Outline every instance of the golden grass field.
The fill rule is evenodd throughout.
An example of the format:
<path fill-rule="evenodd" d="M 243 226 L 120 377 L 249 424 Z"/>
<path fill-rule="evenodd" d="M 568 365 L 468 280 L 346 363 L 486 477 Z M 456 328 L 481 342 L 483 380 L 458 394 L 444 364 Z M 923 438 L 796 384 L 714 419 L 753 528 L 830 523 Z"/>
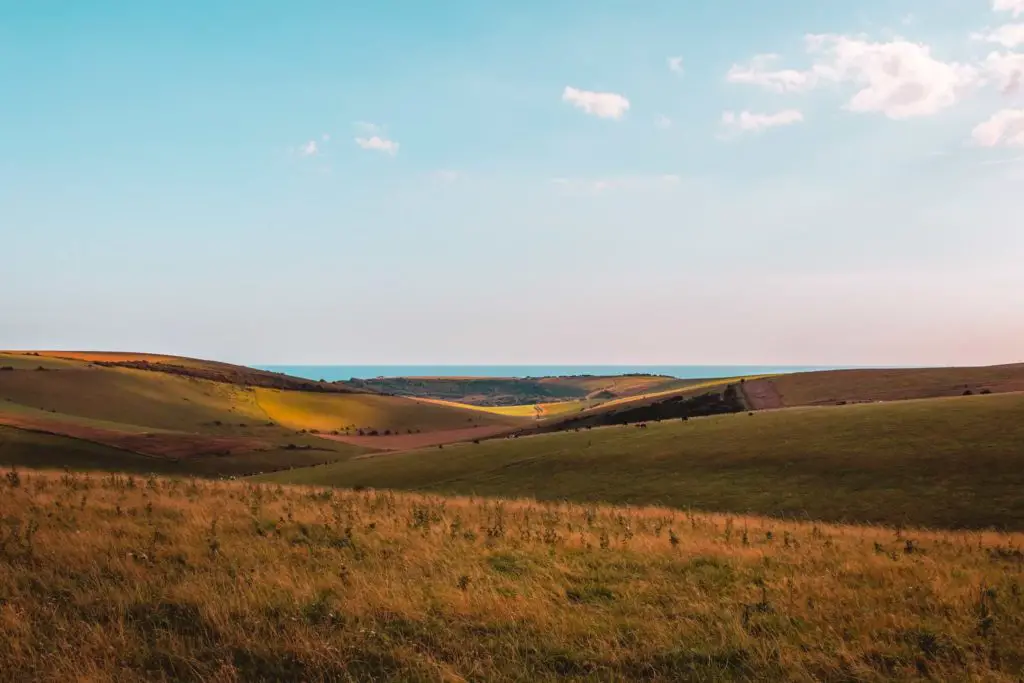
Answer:
<path fill-rule="evenodd" d="M 472 499 L 108 475 L 77 475 L 22 471 L 0 478 L 0 678 L 13 681 L 252 680 L 338 681 L 403 680 L 702 680 L 843 681 L 950 680 L 1018 681 L 1024 670 L 1024 535 L 983 532 L 948 532 L 784 522 L 764 518 L 683 513 L 677 510 Z"/>
<path fill-rule="evenodd" d="M 506 406 L 487 406 L 466 404 L 438 399 L 416 399 L 420 402 L 457 408 L 473 410 L 494 415 L 517 418 L 542 418 L 556 416 L 580 411 L 592 405 L 597 405 L 599 401 L 584 399 L 576 399 L 563 401 Z"/>
<path fill-rule="evenodd" d="M 411 429 L 418 430 L 443 431 L 468 427 L 513 424 L 498 416 L 468 406 L 392 396 L 365 394 L 320 394 L 257 388 L 254 395 L 261 410 L 273 421 L 294 429 L 316 429 L 322 431 L 332 431 L 346 428 L 387 430 L 404 432 Z"/>

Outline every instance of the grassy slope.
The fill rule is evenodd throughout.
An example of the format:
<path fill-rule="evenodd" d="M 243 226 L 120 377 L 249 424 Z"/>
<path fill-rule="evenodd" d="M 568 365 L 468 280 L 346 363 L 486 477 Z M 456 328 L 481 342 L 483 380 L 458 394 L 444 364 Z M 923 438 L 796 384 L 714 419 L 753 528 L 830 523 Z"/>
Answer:
<path fill-rule="evenodd" d="M 1024 364 L 985 367 L 829 371 L 776 376 L 772 379 L 786 406 L 824 404 L 833 404 L 838 401 L 897 400 L 961 395 L 966 389 L 977 393 L 984 389 L 999 392 L 1024 391 Z"/>
<path fill-rule="evenodd" d="M 95 469 L 132 472 L 149 471 L 154 467 L 151 459 L 124 451 L 78 439 L 32 432 L 0 426 L 0 465 L 45 468 L 57 468 L 73 465 L 78 469 Z"/>
<path fill-rule="evenodd" d="M 941 527 L 1024 527 L 1024 394 L 1000 395 L 825 408 L 800 408 L 650 425 L 648 429 L 616 427 L 349 460 L 341 464 L 273 475 L 270 480 L 345 486 L 359 485 L 439 492 L 666 505 L 683 508 L 897 524 L 905 523 Z"/>
<path fill-rule="evenodd" d="M 44 431 L 67 435 L 60 425 L 93 427 L 120 432 L 167 432 L 253 439 L 266 443 L 266 450 L 240 455 L 209 457 L 182 465 L 143 460 L 135 467 L 132 454 L 116 449 L 96 450 L 89 446 L 72 446 L 69 439 L 48 440 L 41 435 L 6 440 L 7 446 L 0 456 L 0 464 L 36 462 L 42 455 L 38 443 L 50 443 L 54 450 L 41 461 L 53 466 L 87 467 L 97 465 L 96 457 L 84 457 L 83 452 L 112 454 L 108 469 L 120 468 L 128 455 L 133 470 L 232 474 L 262 472 L 336 461 L 367 451 L 367 447 L 329 441 L 297 432 L 302 429 L 334 429 L 346 424 L 388 429 L 435 431 L 517 423 L 514 418 L 485 415 L 462 408 L 430 405 L 408 399 L 367 394 L 332 394 L 258 389 L 192 377 L 126 368 L 94 366 L 92 354 L 73 360 L 0 353 L 0 366 L 11 365 L 16 370 L 0 372 L 0 416 L 31 417 L 45 423 Z M 311 452 L 291 450 L 291 444 L 315 449 Z M 33 369 L 39 365 L 49 368 L 44 373 Z"/>
<path fill-rule="evenodd" d="M 95 471 L 148 473 L 185 476 L 242 476 L 259 472 L 269 472 L 292 467 L 301 468 L 349 457 L 358 454 L 364 450 L 342 444 L 328 446 L 333 450 L 290 450 L 278 448 L 270 450 L 236 455 L 193 459 L 181 462 L 145 456 L 80 439 L 28 431 L 0 426 L 0 467 L 65 468 L 75 471 Z"/>
<path fill-rule="evenodd" d="M 467 407 L 398 397 L 363 394 L 321 394 L 281 391 L 270 389 L 256 389 L 255 396 L 262 411 L 276 422 L 297 429 L 338 430 L 347 427 L 370 429 L 440 431 L 479 426 L 514 424 L 518 421 Z"/>
<path fill-rule="evenodd" d="M 117 368 L 97 368 L 80 365 L 74 368 L 43 372 L 8 372 L 0 375 L 0 399 L 39 409 L 83 417 L 155 428 L 200 432 L 206 424 L 216 420 L 233 423 L 263 421 L 267 419 L 256 403 L 253 394 L 241 387 L 159 373 Z"/>
<path fill-rule="evenodd" d="M 44 463 L 48 466 L 205 474 L 248 474 L 336 461 L 367 451 L 363 448 L 320 440 L 268 422 L 266 414 L 260 409 L 251 390 L 217 382 L 128 369 L 91 367 L 85 362 L 56 361 L 65 364 L 48 372 L 22 371 L 0 373 L 0 414 L 41 417 L 53 422 L 113 429 L 125 432 L 152 432 L 169 431 L 204 434 L 219 437 L 252 437 L 267 442 L 267 450 L 228 457 L 210 457 L 179 464 L 141 456 L 79 440 L 25 432 L 15 439 L 10 428 L 5 430 L 4 447 L 0 452 L 0 464 L 23 464 Z M 288 444 L 312 447 L 310 451 L 290 451 Z"/>
<path fill-rule="evenodd" d="M 759 518 L 690 516 L 664 509 L 625 509 L 450 499 L 176 480 L 70 476 L 21 472 L 17 479 L 0 476 L 0 677 L 15 680 L 555 681 L 560 680 L 840 681 L 949 680 L 1016 681 L 1024 665 L 1024 606 L 1019 569 L 1021 535 L 931 533 L 907 530 L 901 538 L 886 529 L 785 523 Z"/>

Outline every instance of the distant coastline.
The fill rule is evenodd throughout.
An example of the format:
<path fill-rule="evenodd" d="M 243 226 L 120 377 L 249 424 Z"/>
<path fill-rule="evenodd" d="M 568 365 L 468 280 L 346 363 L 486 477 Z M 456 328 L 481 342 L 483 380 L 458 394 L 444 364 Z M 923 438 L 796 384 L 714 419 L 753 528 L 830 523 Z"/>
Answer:
<path fill-rule="evenodd" d="M 316 380 L 342 381 L 380 377 L 528 377 L 643 374 L 668 376 L 683 379 L 708 379 L 743 376 L 847 369 L 852 366 L 715 365 L 254 365 L 255 368 Z"/>

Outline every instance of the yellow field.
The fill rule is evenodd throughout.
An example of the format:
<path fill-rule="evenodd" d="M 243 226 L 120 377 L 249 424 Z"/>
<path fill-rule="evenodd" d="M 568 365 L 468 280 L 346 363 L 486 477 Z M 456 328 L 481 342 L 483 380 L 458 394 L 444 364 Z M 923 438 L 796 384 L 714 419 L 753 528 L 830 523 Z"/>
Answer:
<path fill-rule="evenodd" d="M 538 414 L 542 417 L 549 417 L 572 412 L 577 412 L 592 405 L 598 405 L 600 402 L 583 399 L 544 403 L 507 406 L 480 406 L 436 399 L 417 398 L 416 401 L 438 405 L 465 409 L 502 416 L 516 418 L 536 418 Z"/>
<path fill-rule="evenodd" d="M 370 394 L 336 394 L 286 391 L 257 388 L 255 393 L 259 406 L 271 420 L 294 429 L 329 431 L 351 429 L 405 431 L 409 430 L 440 431 L 479 426 L 506 424 L 500 415 L 494 415 L 459 404 Z"/>

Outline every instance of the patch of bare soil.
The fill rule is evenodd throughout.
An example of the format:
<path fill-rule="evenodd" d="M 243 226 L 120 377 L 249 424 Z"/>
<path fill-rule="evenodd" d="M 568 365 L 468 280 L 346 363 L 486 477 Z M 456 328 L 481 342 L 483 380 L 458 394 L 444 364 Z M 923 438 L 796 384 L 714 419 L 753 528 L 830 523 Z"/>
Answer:
<path fill-rule="evenodd" d="M 512 431 L 511 427 L 499 425 L 486 426 L 410 434 L 382 436 L 354 436 L 323 434 L 318 435 L 322 438 L 368 448 L 390 451 L 403 451 L 453 443 L 470 441 L 493 437 Z"/>
<path fill-rule="evenodd" d="M 194 434 L 166 432 L 150 433 L 130 433 L 39 418 L 14 415 L 0 415 L 0 425 L 48 434 L 80 439 L 152 457 L 172 460 L 208 456 L 220 456 L 233 455 L 268 449 L 270 444 L 256 439 L 236 437 L 217 437 Z"/>
<path fill-rule="evenodd" d="M 769 379 L 761 379 L 747 381 L 740 384 L 745 400 L 749 408 L 756 410 L 762 410 L 782 408 L 784 403 L 773 381 Z"/>

